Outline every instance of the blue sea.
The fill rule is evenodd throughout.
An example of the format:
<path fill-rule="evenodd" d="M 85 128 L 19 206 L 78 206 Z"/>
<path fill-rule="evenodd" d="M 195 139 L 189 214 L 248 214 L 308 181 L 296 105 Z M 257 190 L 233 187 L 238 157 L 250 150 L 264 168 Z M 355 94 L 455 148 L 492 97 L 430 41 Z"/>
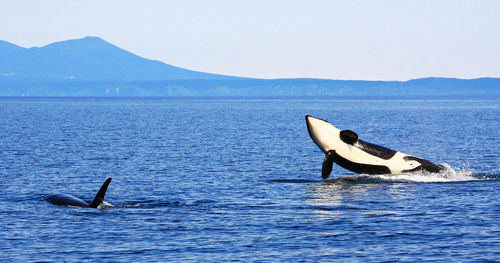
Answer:
<path fill-rule="evenodd" d="M 7 98 L 0 99 L 0 262 L 7 262 L 285 262 L 354 261 L 359 262 L 480 261 L 500 261 L 500 97 L 456 98 L 105 98 Z M 321 167 L 324 155 L 309 137 L 304 118 L 306 114 L 327 120 L 338 128 L 353 130 L 364 140 L 444 165 L 448 169 L 440 174 L 358 175 L 335 165 L 329 180 L 321 180 Z M 90 201 L 107 177 L 113 178 L 105 198 L 107 203 L 98 209 L 54 205 L 43 200 L 47 194 L 66 193 Z"/>

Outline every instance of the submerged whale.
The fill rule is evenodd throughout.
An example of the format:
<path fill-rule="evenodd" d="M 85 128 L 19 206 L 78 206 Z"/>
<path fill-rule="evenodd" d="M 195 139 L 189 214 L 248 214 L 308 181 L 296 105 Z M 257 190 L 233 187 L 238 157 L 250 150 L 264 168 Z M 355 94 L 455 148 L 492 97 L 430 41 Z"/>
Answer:
<path fill-rule="evenodd" d="M 57 205 L 65 205 L 70 206 L 83 207 L 98 208 L 104 201 L 104 197 L 106 193 L 108 186 L 113 178 L 108 178 L 101 187 L 91 203 L 90 204 L 74 196 L 67 194 L 54 194 L 46 196 L 44 200 L 50 203 Z"/>
<path fill-rule="evenodd" d="M 332 170 L 333 162 L 346 169 L 361 174 L 397 174 L 409 172 L 424 171 L 434 173 L 440 172 L 444 167 L 423 159 L 360 140 L 355 132 L 348 130 L 340 130 L 324 120 L 307 115 L 306 120 L 308 132 L 311 138 L 315 143 L 326 155 L 322 167 L 322 175 L 323 179 L 328 178 Z"/>

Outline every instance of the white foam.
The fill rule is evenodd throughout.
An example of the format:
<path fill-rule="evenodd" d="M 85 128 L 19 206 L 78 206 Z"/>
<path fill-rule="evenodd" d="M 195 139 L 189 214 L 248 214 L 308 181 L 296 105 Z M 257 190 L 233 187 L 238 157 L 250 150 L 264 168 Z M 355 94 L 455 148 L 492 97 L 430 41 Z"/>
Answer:
<path fill-rule="evenodd" d="M 103 209 L 111 207 L 113 207 L 113 206 L 112 204 L 105 201 L 102 201 L 104 202 L 100 204 L 97 208 L 99 209 Z"/>
<path fill-rule="evenodd" d="M 439 173 L 418 172 L 397 174 L 373 175 L 359 175 L 351 177 L 353 179 L 361 178 L 362 177 L 366 179 L 370 178 L 371 179 L 379 180 L 389 182 L 420 182 L 424 183 L 445 182 L 453 182 L 468 181 L 481 180 L 481 179 L 474 177 L 472 172 L 467 170 L 454 170 L 451 166 L 447 164 L 442 165 L 446 168 Z"/>

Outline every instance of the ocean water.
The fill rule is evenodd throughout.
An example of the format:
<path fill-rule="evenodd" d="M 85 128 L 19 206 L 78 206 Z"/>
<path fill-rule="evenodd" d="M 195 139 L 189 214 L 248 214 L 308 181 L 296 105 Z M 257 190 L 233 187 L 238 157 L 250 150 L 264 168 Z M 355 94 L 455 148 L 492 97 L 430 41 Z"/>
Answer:
<path fill-rule="evenodd" d="M 500 261 L 500 97 L 464 99 L 456 98 L 292 98 L 283 99 L 213 98 L 0 98 L 0 262 L 135 262 L 314 261 L 406 262 L 429 261 Z M 308 136 L 304 118 L 307 114 L 327 120 L 338 128 L 356 131 L 361 139 L 446 165 L 447 170 L 439 174 L 358 175 L 335 165 L 329 180 L 321 180 L 321 166 L 324 155 Z M 52 205 L 42 199 L 48 194 L 67 193 L 90 201 L 107 177 L 113 177 L 106 196 L 107 205 L 96 209 Z"/>

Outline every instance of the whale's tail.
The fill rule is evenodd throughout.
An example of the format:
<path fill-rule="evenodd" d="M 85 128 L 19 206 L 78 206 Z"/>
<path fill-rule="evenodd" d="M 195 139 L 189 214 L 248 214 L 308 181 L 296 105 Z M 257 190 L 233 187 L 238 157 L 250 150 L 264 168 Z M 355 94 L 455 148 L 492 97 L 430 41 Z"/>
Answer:
<path fill-rule="evenodd" d="M 107 189 L 112 179 L 113 178 L 108 178 L 101 187 L 90 205 L 88 206 L 92 208 L 97 208 L 99 205 L 103 203 L 105 194 L 106 194 Z"/>

